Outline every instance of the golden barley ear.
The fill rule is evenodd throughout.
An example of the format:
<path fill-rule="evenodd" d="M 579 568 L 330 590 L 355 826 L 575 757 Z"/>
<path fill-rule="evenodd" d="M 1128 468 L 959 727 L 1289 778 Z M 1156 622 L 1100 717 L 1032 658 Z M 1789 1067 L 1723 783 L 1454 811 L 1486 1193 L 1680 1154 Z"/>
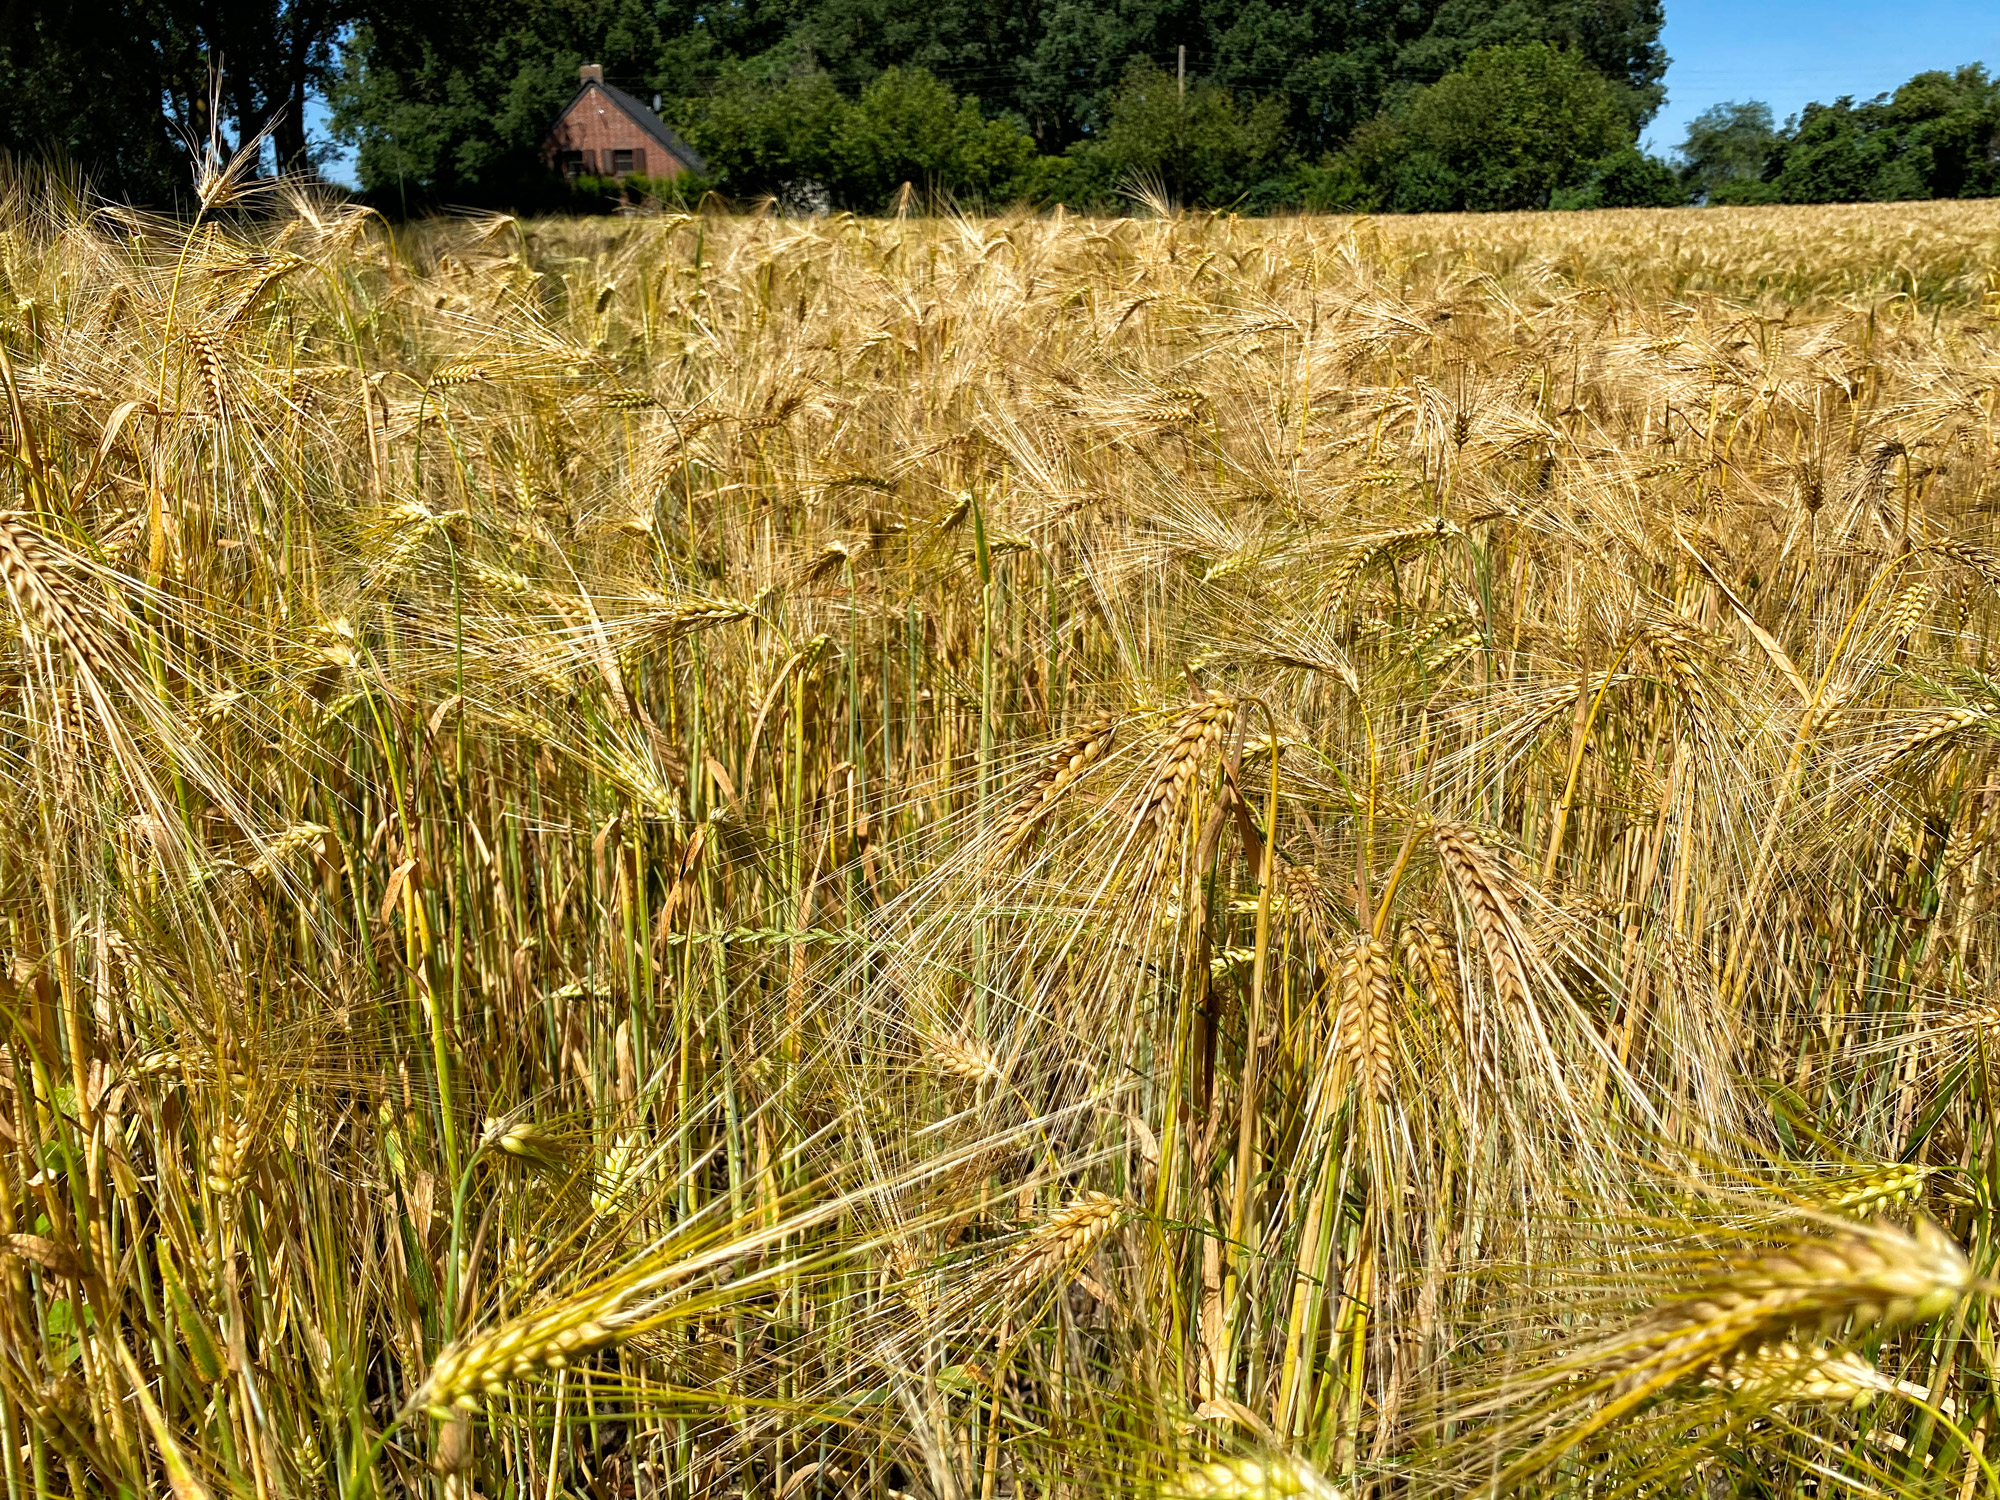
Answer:
<path fill-rule="evenodd" d="M 1401 929 L 1400 946 L 1404 971 L 1419 981 L 1421 988 L 1431 1000 L 1455 1017 L 1463 1005 L 1457 975 L 1457 961 L 1453 939 L 1447 930 L 1431 918 L 1421 917 L 1406 922 Z"/>
<path fill-rule="evenodd" d="M 1884 628 L 1890 650 L 1899 650 L 1907 644 L 1936 599 L 1936 590 L 1929 580 L 1920 578 L 1912 581 L 1899 592 L 1890 607 Z"/>
<path fill-rule="evenodd" d="M 193 355 L 210 415 L 218 419 L 226 419 L 230 414 L 228 379 L 223 356 L 223 340 L 220 334 L 211 330 L 193 330 L 184 335 Z"/>
<path fill-rule="evenodd" d="M 1001 1271 L 1009 1291 L 1019 1293 L 1062 1271 L 1070 1270 L 1084 1263 L 1104 1238 L 1126 1218 L 1130 1210 L 1121 1200 L 1087 1189 L 1035 1226 L 1024 1240 L 1015 1247 Z"/>
<path fill-rule="evenodd" d="M 1299 1458 L 1276 1456 L 1226 1459 L 1189 1467 L 1161 1486 L 1159 1500 L 1292 1500 L 1344 1500 L 1345 1492 L 1319 1474 L 1310 1464 Z"/>
<path fill-rule="evenodd" d="M 1056 810 L 1061 801 L 1113 747 L 1122 717 L 1114 713 L 1102 714 L 1051 752 L 1035 775 L 1026 783 L 1018 800 L 995 830 L 995 864 L 1003 863 L 1023 853 Z"/>
<path fill-rule="evenodd" d="M 1497 857 L 1481 843 L 1475 831 L 1463 824 L 1441 823 L 1432 827 L 1432 840 L 1453 889 L 1470 914 L 1502 1006 L 1525 1012 L 1532 1004 L 1527 945 L 1498 864 Z"/>
<path fill-rule="evenodd" d="M 1927 550 L 1957 563 L 1974 574 L 1993 592 L 2000 593 L 2000 555 L 1985 547 L 1951 539 L 1946 539 L 1928 544 Z"/>
<path fill-rule="evenodd" d="M 1394 1011 L 1394 982 L 1388 947 L 1364 935 L 1351 942 L 1341 954 L 1341 982 L 1338 1027 L 1352 1072 L 1364 1098 L 1377 1105 L 1388 1101 L 1392 1095 L 1397 1067 L 1397 1041 Z"/>
<path fill-rule="evenodd" d="M 439 1421 L 449 1421 L 459 1413 L 477 1411 L 482 1396 L 503 1392 L 511 1383 L 545 1371 L 562 1368 L 573 1359 L 617 1341 L 627 1325 L 619 1317 L 621 1299 L 614 1295 L 573 1299 L 514 1319 L 487 1333 L 454 1344 L 441 1353 L 410 1403 L 411 1409 L 425 1411 Z"/>
<path fill-rule="evenodd" d="M 1790 1195 L 1805 1208 L 1824 1214 L 1861 1219 L 1902 1208 L 1919 1200 L 1927 1183 L 1939 1169 L 1917 1162 L 1894 1162 L 1876 1165 L 1856 1167 L 1821 1176 L 1790 1186 Z"/>
<path fill-rule="evenodd" d="M 1619 1333 L 1562 1360 L 1554 1368 L 1604 1398 L 1588 1415 L 1543 1437 L 1508 1465 L 1494 1485 L 1495 1494 L 1535 1477 L 1592 1435 L 1663 1392 L 1804 1333 L 1888 1327 L 1940 1317 L 1975 1288 L 1971 1268 L 1962 1250 L 1934 1222 L 1923 1218 L 1912 1232 L 1881 1223 L 1824 1233 L 1801 1233 L 1784 1244 L 1731 1256 L 1703 1280 L 1647 1312 Z"/>
<path fill-rule="evenodd" d="M 1667 680 L 1671 683 L 1690 737 L 1696 749 L 1712 761 L 1719 748 L 1718 720 L 1707 679 L 1707 663 L 1704 647 L 1691 630 L 1680 623 L 1650 621 L 1640 631 Z"/>
<path fill-rule="evenodd" d="M 40 535 L 21 517 L 0 515 L 0 580 L 24 621 L 53 639 L 107 688 L 115 678 L 103 642 L 89 622 L 93 613 L 100 614 L 68 579 L 62 563 Z"/>
<path fill-rule="evenodd" d="M 1867 779 L 1879 780 L 1902 763 L 1941 750 L 1961 736 L 1992 722 L 1996 716 L 1993 710 L 1977 706 L 1958 706 L 1916 716 L 1879 743 L 1865 765 L 1863 774 Z"/>
<path fill-rule="evenodd" d="M 1367 538 L 1352 546 L 1334 569 L 1322 611 L 1331 620 L 1343 622 L 1352 611 L 1355 593 L 1362 578 L 1377 565 L 1394 562 L 1462 532 L 1456 524 L 1440 516 L 1387 531 Z"/>
<path fill-rule="evenodd" d="M 1801 1331 L 1887 1326 L 1936 1317 L 1957 1303 L 1973 1287 L 1970 1267 L 1959 1247 L 1931 1222 L 1923 1219 L 1913 1235 L 1885 1225 L 1815 1237 L 1801 1237 L 1789 1245 L 1736 1258 L 1705 1284 L 1659 1307 L 1604 1347 L 1600 1367 L 1611 1373 L 1612 1406 L 1620 1408 L 1684 1378 L 1716 1359 L 1725 1360 Z"/>
<path fill-rule="evenodd" d="M 927 1059 L 939 1074 L 958 1080 L 979 1084 L 998 1082 L 1005 1078 L 1005 1072 L 996 1054 L 990 1049 L 970 1039 L 935 1037 L 928 1040 Z"/>
<path fill-rule="evenodd" d="M 1898 1394 L 1919 1402 L 1929 1401 L 1929 1389 L 1883 1375 L 1871 1362 L 1852 1352 L 1837 1351 L 1821 1343 L 1802 1345 L 1789 1340 L 1718 1359 L 1707 1369 L 1701 1384 L 1727 1391 L 1752 1408 L 1767 1409 L 1793 1404 L 1863 1406 L 1880 1394 Z"/>
<path fill-rule="evenodd" d="M 1142 895 L 1152 889 L 1179 852 L 1182 823 L 1193 781 L 1208 751 L 1226 737 L 1235 720 L 1236 701 L 1213 694 L 1208 700 L 1183 715 L 1163 748 L 1150 779 L 1135 804 L 1132 827 L 1135 838 L 1151 840 L 1150 858 L 1144 863 L 1134 889 Z"/>

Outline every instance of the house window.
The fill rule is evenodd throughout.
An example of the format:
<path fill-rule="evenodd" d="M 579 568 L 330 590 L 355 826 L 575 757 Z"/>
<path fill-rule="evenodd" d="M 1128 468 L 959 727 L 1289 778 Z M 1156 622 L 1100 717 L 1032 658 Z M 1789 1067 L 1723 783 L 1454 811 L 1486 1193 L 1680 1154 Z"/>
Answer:
<path fill-rule="evenodd" d="M 574 180 L 584 172 L 584 153 L 575 149 L 558 152 L 557 159 L 558 170 L 566 179 Z"/>
<path fill-rule="evenodd" d="M 638 153 L 630 149 L 615 149 L 610 153 L 612 176 L 626 176 L 632 174 L 639 169 L 635 159 Z"/>

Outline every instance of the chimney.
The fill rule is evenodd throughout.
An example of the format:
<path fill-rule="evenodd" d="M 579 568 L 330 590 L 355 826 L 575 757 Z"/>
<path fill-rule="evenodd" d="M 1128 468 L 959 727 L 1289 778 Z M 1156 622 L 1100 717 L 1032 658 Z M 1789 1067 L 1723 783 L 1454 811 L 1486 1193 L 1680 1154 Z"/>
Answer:
<path fill-rule="evenodd" d="M 603 67 L 599 64 L 585 64 L 579 68 L 579 79 L 581 84 L 595 83 L 603 85 Z"/>

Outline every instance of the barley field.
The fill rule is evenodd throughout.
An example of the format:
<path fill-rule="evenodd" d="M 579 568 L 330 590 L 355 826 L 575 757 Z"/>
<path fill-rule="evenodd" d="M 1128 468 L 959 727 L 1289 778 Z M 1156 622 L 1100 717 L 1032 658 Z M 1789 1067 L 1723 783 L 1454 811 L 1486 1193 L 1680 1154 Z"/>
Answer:
<path fill-rule="evenodd" d="M 7 1496 L 923 1500 L 1994 1495 L 1994 1465 L 2000 805 L 2000 207 L 1983 203 L 1401 219 L 663 217 L 388 225 L 353 207 L 214 178 L 192 223 L 153 220 L 16 181 L 0 197 L 0 380 L 6 400 L 0 627 L 0 1466 Z"/>

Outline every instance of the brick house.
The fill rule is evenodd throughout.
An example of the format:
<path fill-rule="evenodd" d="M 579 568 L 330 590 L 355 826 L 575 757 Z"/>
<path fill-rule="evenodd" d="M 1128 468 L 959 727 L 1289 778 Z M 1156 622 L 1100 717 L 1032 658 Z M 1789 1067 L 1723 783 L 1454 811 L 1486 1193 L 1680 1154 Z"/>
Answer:
<path fill-rule="evenodd" d="M 543 144 L 544 161 L 571 180 L 581 175 L 616 177 L 638 175 L 664 179 L 686 172 L 706 172 L 706 162 L 638 99 L 604 82 L 601 65 L 585 65 L 579 70 L 580 88 L 558 117 Z"/>

